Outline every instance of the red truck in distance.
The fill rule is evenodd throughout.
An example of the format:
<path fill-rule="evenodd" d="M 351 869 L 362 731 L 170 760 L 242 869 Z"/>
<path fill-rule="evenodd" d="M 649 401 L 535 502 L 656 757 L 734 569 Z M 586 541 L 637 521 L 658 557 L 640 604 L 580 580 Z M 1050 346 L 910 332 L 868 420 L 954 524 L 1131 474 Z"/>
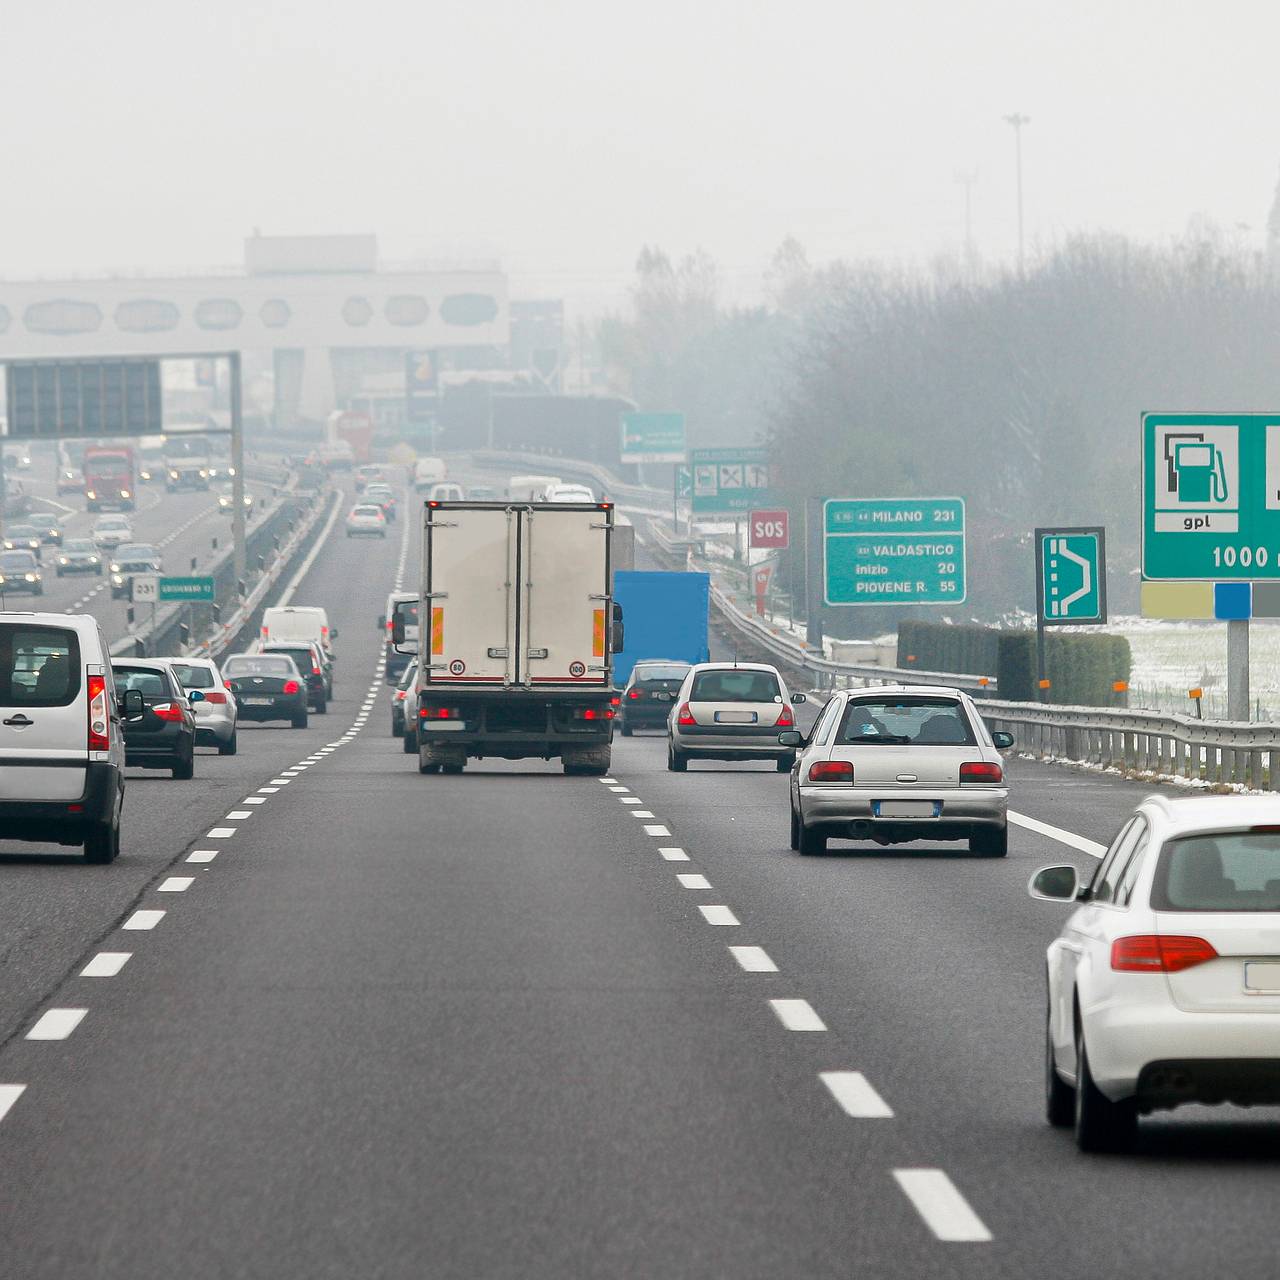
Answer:
<path fill-rule="evenodd" d="M 87 511 L 115 510 L 130 511 L 135 510 L 137 481 L 134 451 L 130 445 L 104 445 L 85 448 L 83 463 L 84 487 Z"/>

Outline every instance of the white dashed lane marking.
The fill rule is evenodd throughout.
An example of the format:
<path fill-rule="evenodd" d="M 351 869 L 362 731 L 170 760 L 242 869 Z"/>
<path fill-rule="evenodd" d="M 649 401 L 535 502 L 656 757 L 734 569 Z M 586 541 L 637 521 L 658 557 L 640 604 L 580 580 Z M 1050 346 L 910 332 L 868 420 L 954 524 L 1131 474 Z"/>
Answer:
<path fill-rule="evenodd" d="M 252 816 L 252 812 L 248 810 L 233 810 L 226 815 L 226 821 L 238 821 L 247 819 Z"/>
<path fill-rule="evenodd" d="M 207 838 L 216 839 L 230 838 L 234 836 L 237 829 L 232 827 L 216 827 L 207 832 Z"/>
<path fill-rule="evenodd" d="M 698 909 L 708 924 L 719 926 L 738 926 L 740 922 L 729 907 L 724 905 L 699 905 Z"/>
<path fill-rule="evenodd" d="M 251 796 L 243 799 L 241 804 L 250 805 L 261 805 L 267 802 L 264 796 Z"/>
<path fill-rule="evenodd" d="M 128 930 L 149 930 L 156 927 L 165 914 L 165 910 L 147 909 L 141 909 L 136 911 L 123 923 L 122 928 Z"/>
<path fill-rule="evenodd" d="M 801 1032 L 822 1032 L 828 1030 L 825 1024 L 807 1000 L 795 998 L 770 999 L 770 1005 L 786 1030 Z"/>
<path fill-rule="evenodd" d="M 819 1073 L 821 1080 L 847 1115 L 856 1118 L 893 1118 L 893 1111 L 884 1101 L 862 1073 L 849 1071 Z"/>
<path fill-rule="evenodd" d="M 94 956 L 81 971 L 79 977 L 112 977 L 118 975 L 131 957 L 131 953 L 121 952 L 101 952 Z"/>
<path fill-rule="evenodd" d="M 664 847 L 659 849 L 660 854 L 666 861 L 688 861 L 690 860 L 687 854 L 682 848 L 672 847 Z"/>
<path fill-rule="evenodd" d="M 217 855 L 217 850 L 195 850 L 185 859 L 189 863 L 205 863 L 212 862 Z"/>
<path fill-rule="evenodd" d="M 671 834 L 668 828 L 663 825 L 648 825 L 644 827 L 645 834 L 653 836 L 668 836 Z"/>
<path fill-rule="evenodd" d="M 763 948 L 758 946 L 729 946 L 729 950 L 744 971 L 758 973 L 769 973 L 778 972 L 777 966 Z"/>
<path fill-rule="evenodd" d="M 713 887 L 704 875 L 693 873 L 683 873 L 676 876 L 679 882 L 685 889 L 700 890 L 708 890 Z"/>
<path fill-rule="evenodd" d="M 26 1038 L 30 1040 L 50 1041 L 63 1040 L 69 1037 L 87 1014 L 87 1009 L 63 1008 L 57 1008 L 46 1011 L 27 1033 Z"/>
<path fill-rule="evenodd" d="M 170 876 L 159 885 L 157 891 L 170 893 L 185 892 L 194 882 L 193 877 Z"/>
<path fill-rule="evenodd" d="M 992 1239 L 991 1234 L 943 1170 L 929 1168 L 895 1169 L 894 1178 L 934 1235 L 940 1240 L 950 1242 L 986 1242 Z"/>
<path fill-rule="evenodd" d="M 4 1118 L 26 1089 L 25 1084 L 0 1084 L 0 1119 Z"/>
<path fill-rule="evenodd" d="M 634 818 L 651 819 L 655 817 L 655 815 L 652 811 L 644 810 L 628 810 Z"/>

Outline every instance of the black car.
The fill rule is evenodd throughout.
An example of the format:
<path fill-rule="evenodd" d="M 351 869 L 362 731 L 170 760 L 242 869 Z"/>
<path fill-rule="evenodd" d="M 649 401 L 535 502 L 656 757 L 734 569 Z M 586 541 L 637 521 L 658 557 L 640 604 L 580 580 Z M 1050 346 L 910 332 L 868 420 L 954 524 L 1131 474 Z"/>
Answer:
<path fill-rule="evenodd" d="M 34 595 L 43 595 L 43 575 L 39 561 L 33 552 L 26 550 L 0 550 L 0 593 L 24 592 Z"/>
<path fill-rule="evenodd" d="M 34 510 L 27 514 L 25 523 L 39 532 L 42 542 L 48 544 L 61 545 L 63 541 L 63 531 L 60 524 L 58 515 L 52 511 Z"/>
<path fill-rule="evenodd" d="M 635 728 L 665 728 L 673 701 L 690 667 L 689 663 L 657 660 L 646 660 L 636 663 L 622 694 L 619 721 L 623 736 L 630 736 Z"/>
<path fill-rule="evenodd" d="M 132 690 L 142 695 L 142 712 L 124 715 L 123 724 L 126 765 L 157 769 L 169 768 L 175 780 L 193 778 L 196 725 L 191 703 L 203 697 L 199 690 L 185 692 L 169 666 L 159 661 L 132 660 L 113 664 L 117 700 L 125 706 L 125 694 Z"/>
<path fill-rule="evenodd" d="M 300 672 L 304 673 L 308 695 L 309 709 L 324 715 L 327 710 L 327 701 L 331 693 L 331 677 L 326 669 L 326 664 L 318 646 L 307 642 L 293 643 L 279 641 L 265 643 L 261 649 L 262 654 L 280 654 L 291 658 Z"/>
<path fill-rule="evenodd" d="M 221 663 L 222 676 L 237 700 L 239 721 L 289 720 L 294 728 L 306 728 L 308 723 L 308 694 L 307 685 L 292 658 L 285 653 L 266 654 L 238 654 L 225 658 Z"/>

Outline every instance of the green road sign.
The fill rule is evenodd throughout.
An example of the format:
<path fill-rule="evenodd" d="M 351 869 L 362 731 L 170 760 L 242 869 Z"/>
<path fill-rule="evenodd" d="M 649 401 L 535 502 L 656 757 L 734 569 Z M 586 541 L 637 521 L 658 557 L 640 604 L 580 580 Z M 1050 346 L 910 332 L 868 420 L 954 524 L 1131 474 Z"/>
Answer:
<path fill-rule="evenodd" d="M 965 540 L 965 505 L 958 497 L 892 500 L 832 499 L 824 503 L 823 535 L 824 595 L 826 605 L 956 604 L 966 599 Z"/>
<path fill-rule="evenodd" d="M 1142 576 L 1151 580 L 1264 581 L 1280 579 L 1280 414 L 1192 413 L 1145 413 L 1142 418 Z"/>
<path fill-rule="evenodd" d="M 621 435 L 620 460 L 625 463 L 643 463 L 684 462 L 686 457 L 685 417 L 683 413 L 629 413 L 621 415 Z"/>
<path fill-rule="evenodd" d="M 676 466 L 674 473 L 675 493 L 676 498 L 680 500 L 688 500 L 692 494 L 692 469 L 685 465 Z"/>
<path fill-rule="evenodd" d="M 185 577 L 164 576 L 159 579 L 159 598 L 160 602 L 171 601 L 211 601 L 215 600 L 214 580 L 213 576 Z"/>
<path fill-rule="evenodd" d="M 747 513 L 756 508 L 778 505 L 772 491 L 768 450 L 763 448 L 694 449 L 689 456 L 693 483 L 691 507 L 694 514 L 716 514 Z"/>
<path fill-rule="evenodd" d="M 1078 625 L 1099 624 L 1107 622 L 1105 532 L 1101 527 L 1058 529 L 1036 528 L 1035 535 L 1037 592 L 1037 609 L 1042 625 Z"/>

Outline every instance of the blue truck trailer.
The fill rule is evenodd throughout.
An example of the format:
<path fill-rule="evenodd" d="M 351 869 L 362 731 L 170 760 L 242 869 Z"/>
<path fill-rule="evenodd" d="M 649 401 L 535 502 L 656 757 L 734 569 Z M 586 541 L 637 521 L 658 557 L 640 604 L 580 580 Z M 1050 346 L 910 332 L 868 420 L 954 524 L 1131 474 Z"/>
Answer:
<path fill-rule="evenodd" d="M 636 662 L 648 659 L 664 659 L 694 663 L 709 661 L 709 641 L 708 637 L 710 585 L 709 574 L 695 572 L 615 571 L 613 600 L 621 605 L 625 626 L 624 648 L 613 657 L 614 686 L 620 689 L 626 685 Z"/>

